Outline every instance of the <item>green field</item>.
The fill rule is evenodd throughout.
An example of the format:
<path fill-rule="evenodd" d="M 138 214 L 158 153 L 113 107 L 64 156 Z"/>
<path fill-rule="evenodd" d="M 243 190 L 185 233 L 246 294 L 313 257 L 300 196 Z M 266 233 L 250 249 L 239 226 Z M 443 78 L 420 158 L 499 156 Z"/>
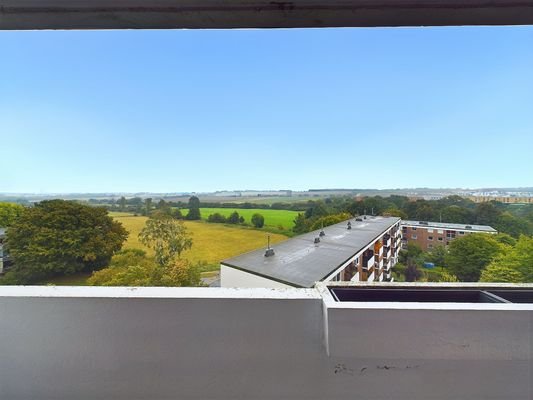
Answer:
<path fill-rule="evenodd" d="M 215 213 L 219 213 L 227 218 L 232 213 L 236 211 L 245 219 L 245 223 L 251 224 L 251 219 L 253 214 L 258 213 L 262 215 L 265 219 L 265 228 L 273 228 L 277 230 L 281 227 L 285 230 L 290 231 L 294 224 L 294 220 L 299 213 L 295 211 L 264 209 L 254 209 L 210 208 L 200 208 L 202 220 L 207 220 L 208 216 Z M 185 216 L 188 210 L 186 209 L 181 209 L 182 212 Z"/>

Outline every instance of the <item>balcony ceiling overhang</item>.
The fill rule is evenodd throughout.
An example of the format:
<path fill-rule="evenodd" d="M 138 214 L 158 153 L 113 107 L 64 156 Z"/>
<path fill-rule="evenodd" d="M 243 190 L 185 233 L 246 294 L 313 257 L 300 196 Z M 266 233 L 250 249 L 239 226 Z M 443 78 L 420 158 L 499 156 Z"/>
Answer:
<path fill-rule="evenodd" d="M 0 30 L 61 29 L 153 29 L 272 28 L 337 27 L 368 27 L 480 25 L 533 25 L 533 0 L 294 0 L 290 1 L 252 0 L 0 0 Z"/>

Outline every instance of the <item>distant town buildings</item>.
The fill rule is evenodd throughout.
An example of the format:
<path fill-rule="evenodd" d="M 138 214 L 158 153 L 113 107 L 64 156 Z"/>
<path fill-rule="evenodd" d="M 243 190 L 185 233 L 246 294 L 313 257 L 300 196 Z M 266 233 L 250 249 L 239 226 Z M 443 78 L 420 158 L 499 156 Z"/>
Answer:
<path fill-rule="evenodd" d="M 468 196 L 467 198 L 477 203 L 493 201 L 510 204 L 533 204 L 533 197 L 527 196 L 497 196 L 489 195 L 491 196 L 483 195 L 477 195 L 475 196 Z"/>
<path fill-rule="evenodd" d="M 219 191 L 212 194 L 216 197 L 256 197 L 254 196 L 261 197 L 292 197 L 292 190 L 284 190 L 274 191 L 276 190 L 268 191 L 264 191 L 246 190 L 244 191 Z"/>
<path fill-rule="evenodd" d="M 496 234 L 497 232 L 494 228 L 484 225 L 471 225 L 448 223 L 421 221 L 413 221 L 405 220 L 401 221 L 402 237 L 402 247 L 405 249 L 408 243 L 416 243 L 425 251 L 430 251 L 437 246 L 449 245 L 451 241 L 458 237 L 462 237 L 471 233 L 481 233 Z"/>
<path fill-rule="evenodd" d="M 271 247 L 254 251 L 221 262 L 221 287 L 265 287 L 276 288 L 299 287 L 309 288 L 314 286 L 316 282 L 341 281 L 392 281 L 392 268 L 397 263 L 401 242 L 400 218 L 394 217 L 383 217 L 361 216 L 286 240 Z"/>

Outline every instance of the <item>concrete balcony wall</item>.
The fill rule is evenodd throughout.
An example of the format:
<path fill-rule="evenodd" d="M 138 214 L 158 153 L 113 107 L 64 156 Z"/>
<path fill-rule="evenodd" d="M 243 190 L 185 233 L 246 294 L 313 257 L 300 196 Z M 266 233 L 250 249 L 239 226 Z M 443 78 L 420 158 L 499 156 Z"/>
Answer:
<path fill-rule="evenodd" d="M 0 293 L 0 400 L 25 399 L 173 399 L 298 398 L 320 398 L 326 395 L 328 386 L 318 384 L 326 376 L 335 376 L 328 366 L 324 344 L 322 302 L 316 291 L 303 289 L 299 290 L 179 288 L 100 288 L 2 287 Z"/>
<path fill-rule="evenodd" d="M 334 302 L 324 285 L 315 289 L 121 288 L 17 287 L 0 287 L 0 399 L 7 399 L 321 399 L 478 399 L 497 398 L 530 400 L 531 394 L 533 304 L 392 303 Z"/>
<path fill-rule="evenodd" d="M 334 302 L 324 288 L 327 318 L 329 355 L 343 366 L 345 381 L 358 381 L 357 398 L 417 399 L 424 392 L 427 399 L 533 399 L 532 375 L 533 359 L 533 306 L 521 304 L 406 303 L 388 303 Z"/>

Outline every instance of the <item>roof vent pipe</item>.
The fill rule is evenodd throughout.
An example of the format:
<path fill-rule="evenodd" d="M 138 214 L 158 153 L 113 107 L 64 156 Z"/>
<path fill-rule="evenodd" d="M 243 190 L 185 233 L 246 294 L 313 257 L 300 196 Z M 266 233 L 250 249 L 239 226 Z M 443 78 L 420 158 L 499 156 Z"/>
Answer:
<path fill-rule="evenodd" d="M 267 244 L 267 248 L 264 256 L 267 257 L 274 256 L 275 254 L 274 249 L 270 247 L 270 235 L 268 235 Z"/>

